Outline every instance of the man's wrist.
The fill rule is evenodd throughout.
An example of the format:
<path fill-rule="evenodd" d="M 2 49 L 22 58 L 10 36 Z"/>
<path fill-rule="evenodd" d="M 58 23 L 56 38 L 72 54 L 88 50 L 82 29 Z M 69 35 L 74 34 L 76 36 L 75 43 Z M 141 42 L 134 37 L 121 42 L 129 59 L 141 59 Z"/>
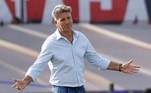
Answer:
<path fill-rule="evenodd" d="M 27 83 L 27 85 L 31 83 L 33 81 L 31 77 L 30 76 L 26 76 L 22 79 Z"/>
<path fill-rule="evenodd" d="M 122 69 L 122 64 L 119 64 L 119 70 L 121 73 Z"/>

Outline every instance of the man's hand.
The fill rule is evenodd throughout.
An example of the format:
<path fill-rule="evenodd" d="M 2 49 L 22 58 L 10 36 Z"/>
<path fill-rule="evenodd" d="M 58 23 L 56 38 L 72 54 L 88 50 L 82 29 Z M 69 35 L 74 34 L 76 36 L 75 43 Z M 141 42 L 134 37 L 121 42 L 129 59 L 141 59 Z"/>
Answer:
<path fill-rule="evenodd" d="M 131 64 L 133 60 L 132 59 L 126 63 L 123 64 L 120 69 L 122 73 L 123 72 L 129 74 L 133 74 L 138 72 L 140 68 L 140 67 L 135 65 L 131 65 Z"/>
<path fill-rule="evenodd" d="M 13 79 L 15 83 L 15 84 L 12 85 L 12 87 L 17 89 L 18 90 L 22 90 L 29 84 L 33 81 L 31 77 L 29 76 L 25 76 L 24 79 L 21 80 L 13 78 Z"/>
<path fill-rule="evenodd" d="M 13 79 L 15 83 L 15 84 L 12 85 L 12 87 L 17 89 L 18 90 L 22 90 L 28 85 L 28 81 L 23 80 L 19 80 L 14 78 Z"/>

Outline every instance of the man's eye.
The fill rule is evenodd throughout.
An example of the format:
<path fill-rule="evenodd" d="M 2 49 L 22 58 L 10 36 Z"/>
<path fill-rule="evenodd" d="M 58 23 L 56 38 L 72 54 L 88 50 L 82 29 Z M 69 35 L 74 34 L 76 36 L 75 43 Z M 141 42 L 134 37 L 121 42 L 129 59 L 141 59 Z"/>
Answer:
<path fill-rule="evenodd" d="M 69 17 L 67 17 L 67 19 L 72 19 Z"/>
<path fill-rule="evenodd" d="M 62 19 L 59 21 L 64 21 L 66 19 Z"/>

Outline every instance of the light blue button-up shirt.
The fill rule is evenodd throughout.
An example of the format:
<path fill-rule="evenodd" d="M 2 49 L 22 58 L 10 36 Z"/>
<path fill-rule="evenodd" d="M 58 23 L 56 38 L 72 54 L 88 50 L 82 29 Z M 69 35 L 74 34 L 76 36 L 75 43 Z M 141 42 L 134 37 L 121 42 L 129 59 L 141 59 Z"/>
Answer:
<path fill-rule="evenodd" d="M 73 30 L 73 38 L 74 38 L 72 43 L 69 42 L 65 37 L 61 36 L 61 35 L 57 29 L 55 32 L 46 39 L 42 46 L 41 51 L 37 59 L 33 65 L 29 68 L 26 74 L 27 75 L 31 76 L 34 81 L 36 80 L 36 79 L 41 73 L 48 64 L 51 72 L 50 81 L 50 82 L 52 85 L 63 86 L 67 86 L 74 87 L 81 86 L 85 84 L 84 75 L 84 68 L 85 70 L 84 62 L 84 58 L 88 60 L 87 61 L 91 63 L 97 67 L 101 69 L 107 69 L 108 65 L 110 64 L 110 60 L 109 60 L 98 55 L 85 35 L 78 31 Z"/>

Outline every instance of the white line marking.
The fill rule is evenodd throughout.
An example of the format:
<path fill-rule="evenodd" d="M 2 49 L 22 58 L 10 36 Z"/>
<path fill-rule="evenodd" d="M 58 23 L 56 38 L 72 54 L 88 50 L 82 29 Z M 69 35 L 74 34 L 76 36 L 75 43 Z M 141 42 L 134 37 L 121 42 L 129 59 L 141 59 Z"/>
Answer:
<path fill-rule="evenodd" d="M 11 43 L 0 39 L 0 46 L 3 47 L 13 50 L 18 52 L 29 56 L 37 58 L 35 57 L 37 57 L 39 53 L 35 51 L 22 46 Z M 5 66 L 5 67 L 10 69 L 22 75 L 25 75 L 26 72 L 14 66 L 0 60 L 0 65 Z M 43 80 L 39 79 L 37 79 L 37 81 L 39 84 L 46 85 L 46 84 Z M 48 87 L 47 92 L 50 91 L 50 87 L 49 89 Z"/>
<path fill-rule="evenodd" d="M 0 38 L 0 46 L 3 47 L 13 50 L 18 52 L 29 56 L 37 58 L 35 57 L 37 57 L 39 53 L 38 52 L 25 47 L 11 43 L 7 41 L 1 40 Z M 13 70 L 17 72 L 17 70 L 20 74 L 24 75 L 25 72 L 20 69 L 17 69 L 17 68 L 10 65 L 5 62 L 6 63 L 2 63 L 2 61 L 0 64 L 2 64 L 6 67 L 9 67 Z M 47 84 L 45 83 L 41 80 L 39 81 L 38 82 L 42 84 Z"/>
<path fill-rule="evenodd" d="M 103 90 L 101 89 L 105 90 L 108 90 L 109 86 L 109 84 L 113 83 L 109 80 L 94 73 L 88 70 L 86 70 L 85 75 L 85 77 L 88 77 L 86 79 L 90 82 L 92 82 L 93 86 L 89 85 L 92 87 L 89 89 L 101 90 L 99 89 Z M 123 90 L 125 89 L 117 84 L 114 84 L 115 90 Z M 95 85 L 94 86 L 94 84 L 95 84 Z M 101 87 L 101 88 L 100 89 L 100 87 Z"/>
<path fill-rule="evenodd" d="M 42 33 L 32 30 L 21 27 L 14 25 L 9 25 L 8 27 L 15 30 L 16 31 L 23 32 L 30 35 L 36 36 L 41 38 L 45 39 L 49 36 L 46 34 Z"/>
<path fill-rule="evenodd" d="M 108 30 L 101 28 L 98 27 L 87 23 L 80 23 L 80 26 L 95 32 L 109 36 L 115 39 L 129 43 L 137 46 L 145 48 L 151 50 L 151 44 L 149 43 L 144 42 L 139 40 L 134 39 L 124 35 L 118 34 L 114 32 L 112 32 Z M 27 34 L 28 34 L 39 37 L 45 39 L 49 36 L 48 35 L 43 33 L 38 32 L 33 30 L 28 29 L 14 25 L 10 25 L 8 26 L 12 29 L 15 29 L 16 31 L 23 32 Z"/>
<path fill-rule="evenodd" d="M 3 40 L 0 39 L 0 46 L 5 47 L 12 50 L 25 54 L 33 57 L 37 57 L 39 53 L 28 48 L 15 44 L 12 43 L 7 41 Z"/>
<path fill-rule="evenodd" d="M 12 70 L 22 75 L 25 75 L 26 72 L 21 69 L 20 69 L 15 66 L 14 66 L 2 61 L 1 59 L 0 61 L 0 65 Z M 46 85 L 46 84 L 43 80 L 39 79 L 37 79 L 37 81 L 39 84 Z M 46 88 L 45 92 L 49 92 L 51 88 Z M 14 76 L 14 78 L 15 78 L 15 77 Z"/>
<path fill-rule="evenodd" d="M 85 28 L 88 29 L 89 29 L 95 32 L 106 35 L 107 36 L 111 37 L 115 39 L 129 43 L 137 46 L 151 50 L 151 44 L 138 40 L 128 37 L 124 35 L 118 34 L 114 32 L 112 32 L 108 30 L 101 28 L 98 27 L 87 23 L 80 23 L 80 26 Z"/>
<path fill-rule="evenodd" d="M 1 65 L 14 71 L 22 75 L 26 74 L 24 73 L 26 72 L 21 69 L 17 68 L 16 67 L 11 65 L 7 63 L 2 61 L 1 59 L 0 61 L 0 65 Z"/>
<path fill-rule="evenodd" d="M 21 69 L 20 69 L 15 66 L 14 66 L 2 61 L 1 59 L 0 61 L 0 65 L 1 65 L 14 71 L 22 75 L 25 75 L 26 72 Z M 42 84 L 46 85 L 47 84 L 43 81 L 39 79 L 38 81 L 41 85 Z"/>

